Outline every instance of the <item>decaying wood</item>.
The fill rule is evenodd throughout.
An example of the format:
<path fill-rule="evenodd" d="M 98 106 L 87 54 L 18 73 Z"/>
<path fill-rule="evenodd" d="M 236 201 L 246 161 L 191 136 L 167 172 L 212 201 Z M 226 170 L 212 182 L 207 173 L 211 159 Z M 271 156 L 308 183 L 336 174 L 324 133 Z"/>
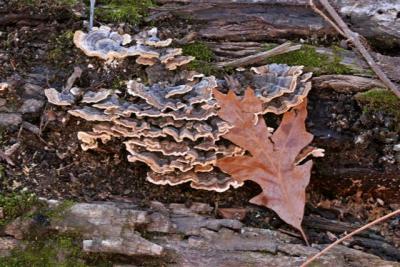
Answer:
<path fill-rule="evenodd" d="M 312 9 L 322 17 L 339 33 L 344 37 L 346 37 L 344 32 L 321 10 L 317 8 L 312 0 L 310 0 L 309 3 Z"/>
<path fill-rule="evenodd" d="M 276 231 L 245 226 L 237 220 L 225 219 L 216 219 L 213 215 L 213 208 L 203 203 L 193 203 L 189 206 L 182 204 L 163 204 L 159 202 L 151 202 L 148 208 L 140 207 L 132 203 L 98 202 L 96 203 L 77 203 L 63 211 L 58 217 L 50 220 L 50 226 L 40 225 L 65 234 L 71 233 L 80 235 L 83 239 L 81 246 L 84 250 L 95 254 L 99 253 L 111 255 L 123 255 L 128 258 L 116 257 L 113 261 L 114 266 L 121 264 L 134 264 L 138 266 L 146 266 L 148 262 L 156 266 L 214 266 L 218 267 L 231 266 L 298 266 L 310 256 L 318 252 L 324 246 L 318 245 L 309 247 L 298 244 L 299 239 Z M 376 266 L 400 266 L 398 263 L 383 260 L 376 256 L 360 251 L 339 245 L 319 259 L 319 266 L 335 266 L 368 266 L 372 264 Z M 6 244 L 18 241 L 10 238 L 28 225 L 19 219 L 20 227 L 8 232 L 9 236 Z M 53 210 L 58 208 L 59 202 L 47 201 Z M 32 223 L 32 219 L 25 219 Z M 0 237 L 0 250 L 2 240 Z"/>
<path fill-rule="evenodd" d="M 274 48 L 266 51 L 234 60 L 225 62 L 220 62 L 216 64 L 219 67 L 240 67 L 257 64 L 258 63 L 264 60 L 269 57 L 278 55 L 297 50 L 301 48 L 301 45 L 294 45 L 292 46 L 290 42 L 287 42 Z"/>
<path fill-rule="evenodd" d="M 340 93 L 354 93 L 366 91 L 373 88 L 377 87 L 381 88 L 386 86 L 380 81 L 376 79 L 365 77 L 350 75 L 322 75 L 317 77 L 312 77 L 313 87 L 323 89 L 332 89 Z"/>
<path fill-rule="evenodd" d="M 188 23 L 193 25 L 200 37 L 223 40 L 262 40 L 292 37 L 310 38 L 311 37 L 338 36 L 337 31 L 319 15 L 313 12 L 308 0 L 259 0 L 255 1 L 237 0 L 157 0 L 158 6 L 151 13 L 149 20 L 161 20 L 169 18 L 175 18 L 189 19 Z M 335 0 L 334 3 L 341 15 L 346 18 L 346 22 L 351 22 L 352 28 L 365 37 L 380 41 L 380 45 L 392 46 L 400 44 L 399 21 L 396 16 L 400 9 L 400 4 L 390 0 L 381 0 L 377 6 L 374 0 L 363 1 L 351 0 Z"/>
<path fill-rule="evenodd" d="M 393 81 L 394 81 L 398 83 L 400 82 L 400 57 L 396 56 L 398 57 L 383 55 L 378 53 L 374 53 L 373 56 L 378 64 L 389 78 Z"/>
<path fill-rule="evenodd" d="M 216 0 L 200 1 L 194 0 L 182 1 L 178 0 L 166 1 L 163 0 L 158 2 L 163 5 L 155 9 L 148 20 L 157 20 L 175 17 L 189 18 L 195 24 L 200 37 L 223 40 L 260 40 L 268 38 L 281 38 L 291 36 L 310 36 L 312 35 L 323 36 L 327 34 L 332 35 L 337 34 L 331 27 L 326 25 L 325 21 L 318 16 L 315 16 L 311 10 L 306 7 L 306 2 L 302 6 L 295 3 L 298 1 L 291 1 L 295 4 L 289 4 L 276 5 L 275 1 L 260 1 L 252 2 L 246 1 Z"/>
<path fill-rule="evenodd" d="M 250 56 L 264 51 L 266 50 L 262 48 L 262 44 L 257 42 L 223 42 L 205 41 L 204 43 L 212 50 L 215 56 L 214 58 L 216 62 L 227 62 L 244 57 Z"/>
<path fill-rule="evenodd" d="M 328 1 L 329 0 L 319 0 L 319 1 L 333 19 L 338 26 L 334 28 L 340 28 L 346 37 L 351 41 L 361 54 L 367 62 L 371 68 L 377 75 L 384 84 L 395 94 L 400 98 L 400 90 L 386 75 L 382 70 L 376 63 L 372 56 L 361 41 L 359 34 L 355 32 L 353 32 L 338 14 Z M 310 4 L 314 1 L 310 0 Z"/>
<path fill-rule="evenodd" d="M 303 225 L 309 229 L 313 229 L 321 231 L 329 231 L 329 232 L 337 234 L 338 233 L 351 232 L 358 229 L 359 228 L 349 223 L 336 221 L 334 220 L 330 220 L 323 217 L 312 215 L 311 215 L 304 218 Z M 360 236 L 368 238 L 372 238 L 378 234 L 377 232 L 371 229 L 366 230 L 366 231 L 359 233 L 359 237 Z"/>
<path fill-rule="evenodd" d="M 350 243 L 351 246 L 361 246 L 367 249 L 369 252 L 374 253 L 374 251 L 380 253 L 382 253 L 388 256 L 392 259 L 394 259 L 398 261 L 400 261 L 400 252 L 398 248 L 382 240 L 379 240 L 371 238 L 367 238 L 355 236 L 356 237 L 352 237 L 352 241 Z"/>
<path fill-rule="evenodd" d="M 400 209 L 398 209 L 367 224 L 357 229 L 343 237 L 337 240 L 312 257 L 302 264 L 301 267 L 305 267 L 309 265 L 312 262 L 326 253 L 331 249 L 346 240 L 360 232 L 373 226 L 374 225 L 384 221 L 390 218 L 399 214 L 400 214 Z"/>
<path fill-rule="evenodd" d="M 334 62 L 338 60 L 340 64 L 348 68 L 351 73 L 364 77 L 375 78 L 374 74 L 370 69 L 369 65 L 365 62 L 359 54 L 351 50 L 341 49 L 337 49 L 329 47 L 309 46 L 315 49 L 315 52 L 319 54 L 327 57 L 326 62 Z M 262 43 L 256 42 L 205 42 L 216 55 L 216 60 L 224 62 L 233 61 L 240 58 L 263 52 L 266 49 L 262 47 Z M 397 67 L 400 65 L 400 57 L 383 55 L 379 53 L 372 53 L 373 57 L 375 58 L 377 63 L 391 80 L 398 82 L 400 81 L 400 68 Z M 385 86 L 380 81 L 379 87 Z M 355 83 L 360 82 L 362 81 L 360 80 Z"/>

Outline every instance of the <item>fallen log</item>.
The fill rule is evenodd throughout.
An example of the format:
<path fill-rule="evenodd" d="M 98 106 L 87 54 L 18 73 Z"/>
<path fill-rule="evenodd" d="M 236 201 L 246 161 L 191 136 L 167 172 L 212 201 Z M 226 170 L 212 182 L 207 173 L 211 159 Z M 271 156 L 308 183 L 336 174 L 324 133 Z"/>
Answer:
<path fill-rule="evenodd" d="M 40 226 L 66 235 L 71 234 L 82 238 L 80 246 L 84 251 L 96 255 L 100 253 L 104 257 L 111 259 L 113 266 L 126 264 L 164 266 L 298 266 L 309 257 L 316 253 L 325 246 L 317 245 L 310 247 L 302 245 L 300 240 L 296 238 L 277 231 L 246 226 L 238 220 L 230 219 L 217 219 L 212 214 L 213 209 L 208 204 L 200 203 L 194 203 L 190 205 L 178 204 L 163 204 L 159 202 L 151 202 L 147 208 L 138 206 L 132 203 L 103 202 L 91 203 L 77 203 L 65 209 L 58 208 L 62 203 L 55 201 L 46 201 L 53 212 L 57 211 L 57 217 L 50 218 L 49 224 Z M 380 266 L 400 266 L 400 264 L 384 260 L 377 256 L 343 246 L 337 246 L 330 252 L 324 255 L 318 260 L 319 266 L 372 266 L 368 264 Z M 18 243 L 10 237 L 18 234 L 22 228 L 33 227 L 34 223 L 31 218 L 18 219 L 20 227 L 14 226 L 14 232 L 8 231 L 7 244 L 11 242 Z M 30 232 L 25 230 L 27 237 Z"/>
<path fill-rule="evenodd" d="M 310 38 L 330 36 L 337 38 L 338 34 L 333 27 L 311 9 L 308 0 L 261 0 L 255 1 L 235 0 L 157 0 L 159 6 L 153 9 L 148 20 L 152 21 L 163 20 L 169 18 L 181 18 L 187 20 L 198 33 L 200 37 L 212 39 L 241 41 L 246 40 L 268 40 L 280 38 Z M 400 25 L 397 14 L 400 10 L 400 4 L 389 0 L 380 1 L 379 4 L 373 0 L 364 1 L 350 0 L 341 1 L 335 0 L 334 4 L 341 16 L 350 24 L 352 29 L 369 39 L 379 43 L 379 47 L 393 48 L 400 47 L 400 34 L 397 29 Z"/>

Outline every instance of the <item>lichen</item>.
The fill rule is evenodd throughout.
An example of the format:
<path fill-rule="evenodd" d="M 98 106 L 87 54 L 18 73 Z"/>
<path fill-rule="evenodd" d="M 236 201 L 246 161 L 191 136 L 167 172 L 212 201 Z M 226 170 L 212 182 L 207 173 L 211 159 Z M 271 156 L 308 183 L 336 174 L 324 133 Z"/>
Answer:
<path fill-rule="evenodd" d="M 313 71 L 316 75 L 327 74 L 351 74 L 352 70 L 348 67 L 340 63 L 341 61 L 340 57 L 338 54 L 338 47 L 334 46 L 333 49 L 334 54 L 333 59 L 325 55 L 318 53 L 314 47 L 309 45 L 303 45 L 301 49 L 284 54 L 271 57 L 266 60 L 266 63 L 276 63 L 292 65 L 302 65 L 305 67 L 305 71 Z M 266 44 L 265 47 L 267 50 L 273 48 L 273 44 Z"/>
<path fill-rule="evenodd" d="M 98 2 L 96 8 L 96 16 L 103 21 L 110 22 L 126 22 L 134 24 L 140 24 L 146 16 L 149 8 L 154 6 L 154 2 L 151 0 L 115 0 L 107 1 L 103 0 Z"/>

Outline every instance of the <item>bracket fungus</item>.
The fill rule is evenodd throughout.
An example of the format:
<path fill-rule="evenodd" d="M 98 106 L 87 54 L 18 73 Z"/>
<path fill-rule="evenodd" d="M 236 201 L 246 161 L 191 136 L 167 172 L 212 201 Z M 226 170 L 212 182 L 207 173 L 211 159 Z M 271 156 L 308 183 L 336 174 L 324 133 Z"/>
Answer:
<path fill-rule="evenodd" d="M 143 31 L 133 37 L 127 33 L 122 35 L 114 31 L 110 27 L 104 26 L 99 27 L 93 27 L 89 34 L 79 30 L 74 33 L 74 43 L 79 48 L 88 56 L 95 57 L 108 61 L 112 61 L 115 59 L 123 59 L 132 56 L 137 56 L 136 63 L 142 65 L 151 66 L 161 61 L 168 70 L 174 70 L 178 67 L 186 64 L 193 60 L 195 57 L 187 56 L 182 56 L 182 49 L 178 48 L 167 48 L 172 42 L 171 38 L 164 40 L 159 39 L 157 36 L 157 28 L 153 28 L 147 31 Z M 137 43 L 128 47 L 124 46 L 130 43 L 132 39 Z"/>
<path fill-rule="evenodd" d="M 223 138 L 233 127 L 218 116 L 218 103 L 214 96 L 214 90 L 225 91 L 232 88 L 238 96 L 244 95 L 244 88 L 248 86 L 253 87 L 256 96 L 263 102 L 261 115 L 270 112 L 281 114 L 302 102 L 311 88 L 310 78 L 312 73 L 303 73 L 301 66 L 290 66 L 279 64 L 272 64 L 244 70 L 233 74 L 224 81 L 192 71 L 182 70 L 172 72 L 167 77 L 156 75 L 146 84 L 133 80 L 128 81 L 126 89 L 120 94 L 107 89 L 101 89 L 84 93 L 76 105 L 67 111 L 72 115 L 91 122 L 93 126 L 91 131 L 77 133 L 83 150 L 93 149 L 112 140 L 116 140 L 122 143 L 128 152 L 128 162 L 144 162 L 149 168 L 147 178 L 151 183 L 175 185 L 189 182 L 193 188 L 211 190 L 222 192 L 231 186 L 236 188 L 243 184 L 217 168 L 217 161 L 223 158 L 245 155 L 246 150 Z M 162 40 L 157 37 L 157 29 L 141 32 L 132 38 L 137 44 L 126 49 L 123 45 L 124 37 L 105 27 L 99 27 L 87 34 L 78 31 L 75 35 L 75 44 L 90 56 L 96 56 L 103 59 L 122 58 L 133 55 L 138 56 L 136 63 L 153 66 L 146 69 L 170 71 L 188 63 L 195 58 L 182 56 L 182 49 L 167 47 L 172 43 L 172 39 Z M 53 101 L 54 96 L 46 94 L 50 102 L 56 105 L 63 105 L 63 101 Z"/>
<path fill-rule="evenodd" d="M 139 56 L 147 58 L 159 58 L 159 53 L 147 47 L 139 45 L 127 47 L 122 46 L 131 40 L 131 36 L 127 34 L 121 35 L 117 32 L 113 32 L 110 27 L 104 26 L 98 27 L 100 28 L 94 27 L 89 33 L 85 33 L 82 31 L 76 31 L 74 35 L 74 44 L 83 51 L 87 56 L 100 58 L 106 60 L 121 59 L 130 56 Z"/>
<path fill-rule="evenodd" d="M 81 90 L 77 87 L 73 87 L 74 84 L 77 79 L 79 79 L 82 73 L 82 69 L 78 67 L 75 67 L 73 72 L 69 78 L 68 79 L 65 86 L 64 87 L 61 92 L 59 92 L 54 88 L 49 88 L 44 90 L 45 95 L 50 103 L 55 105 L 62 106 L 69 106 L 75 103 L 76 99 L 76 95 L 79 95 L 75 92 L 77 92 Z"/>
<path fill-rule="evenodd" d="M 72 105 L 75 101 L 75 99 L 74 95 L 68 92 L 59 92 L 55 89 L 53 88 L 47 88 L 49 89 L 45 89 L 44 93 L 50 103 L 55 105 L 62 106 L 68 106 Z"/>
<path fill-rule="evenodd" d="M 290 66 L 283 64 L 271 64 L 252 68 L 241 72 L 237 72 L 232 76 L 226 78 L 226 86 L 234 90 L 236 94 L 243 95 L 245 89 L 249 86 L 254 89 L 256 95 L 263 103 L 263 110 L 260 114 L 265 114 L 269 112 L 277 114 L 282 114 L 301 103 L 307 96 L 311 88 L 311 83 L 310 79 L 313 73 L 303 73 L 303 66 Z"/>

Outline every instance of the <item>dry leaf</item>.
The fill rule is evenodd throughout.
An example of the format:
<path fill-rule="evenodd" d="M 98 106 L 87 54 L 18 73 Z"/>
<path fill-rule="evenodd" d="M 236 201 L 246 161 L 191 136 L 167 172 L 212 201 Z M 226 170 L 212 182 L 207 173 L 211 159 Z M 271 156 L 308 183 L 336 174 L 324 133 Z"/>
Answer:
<path fill-rule="evenodd" d="M 262 110 L 262 103 L 254 94 L 252 89 L 248 88 L 243 99 L 239 100 L 232 91 L 226 95 L 214 89 L 214 95 L 220 107 L 218 115 L 224 120 L 230 123 L 233 127 L 224 137 L 239 146 L 247 150 L 252 155 L 246 156 L 228 157 L 217 160 L 217 165 L 220 169 L 239 181 L 251 180 L 259 184 L 264 191 L 249 201 L 252 203 L 265 206 L 273 210 L 286 222 L 301 231 L 304 236 L 301 226 L 305 203 L 305 189 L 309 182 L 312 163 L 311 159 L 301 165 L 297 165 L 298 157 L 302 151 L 313 140 L 313 135 L 307 132 L 305 128 L 305 120 L 307 116 L 306 101 L 284 114 L 281 124 L 273 134 L 269 133 L 265 122 L 261 116 L 259 120 L 255 115 Z"/>

